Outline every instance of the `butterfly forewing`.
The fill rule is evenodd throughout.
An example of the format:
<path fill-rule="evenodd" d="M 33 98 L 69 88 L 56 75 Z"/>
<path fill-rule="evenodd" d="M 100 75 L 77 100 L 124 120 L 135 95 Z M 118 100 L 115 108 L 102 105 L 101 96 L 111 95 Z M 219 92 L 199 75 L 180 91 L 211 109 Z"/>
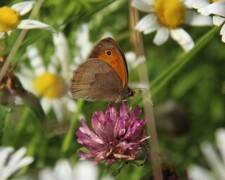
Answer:
<path fill-rule="evenodd" d="M 122 82 L 118 76 L 115 72 L 107 63 L 96 58 L 92 58 L 83 63 L 74 73 L 74 77 L 73 75 L 72 82 L 71 91 L 74 98 L 83 98 L 89 100 L 96 100 L 94 99 L 109 101 L 115 101 L 118 97 L 123 89 Z"/>
<path fill-rule="evenodd" d="M 96 45 L 93 49 L 89 57 L 90 58 L 98 58 L 98 59 L 107 63 L 113 68 L 119 77 L 122 81 L 122 84 L 124 88 L 127 88 L 128 78 L 127 64 L 126 63 L 125 57 L 122 51 L 119 47 L 117 43 L 111 38 L 107 37 L 109 38 L 105 38 L 98 43 Z"/>
<path fill-rule="evenodd" d="M 118 102 L 128 98 L 134 95 L 134 91 L 128 87 L 128 75 L 127 66 L 124 54 L 117 44 L 113 39 L 108 37 L 103 39 L 96 44 L 91 53 L 87 61 L 82 64 L 74 73 L 71 83 L 72 84 L 70 89 L 72 94 L 75 99 L 79 98 L 83 98 L 87 100 L 93 100 L 114 101 Z"/>

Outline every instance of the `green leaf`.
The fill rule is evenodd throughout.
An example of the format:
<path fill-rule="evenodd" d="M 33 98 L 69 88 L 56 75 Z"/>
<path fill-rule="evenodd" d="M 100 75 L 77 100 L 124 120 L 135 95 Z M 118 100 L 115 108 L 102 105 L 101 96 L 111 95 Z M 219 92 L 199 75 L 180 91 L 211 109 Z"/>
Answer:
<path fill-rule="evenodd" d="M 9 113 L 11 112 L 11 108 L 10 108 L 6 106 L 0 105 L 0 137 L 2 137 L 3 127 L 4 129 L 5 123 Z"/>
<path fill-rule="evenodd" d="M 189 62 L 192 58 L 194 56 L 204 47 L 212 40 L 214 35 L 217 33 L 218 33 L 220 27 L 217 27 L 217 26 L 211 29 L 211 30 L 198 40 L 194 47 L 189 52 L 185 53 L 182 54 L 175 59 L 172 64 L 155 79 L 153 80 L 151 84 L 152 90 L 152 96 L 154 96 L 156 94 L 170 81 L 178 74 L 187 62 Z"/>

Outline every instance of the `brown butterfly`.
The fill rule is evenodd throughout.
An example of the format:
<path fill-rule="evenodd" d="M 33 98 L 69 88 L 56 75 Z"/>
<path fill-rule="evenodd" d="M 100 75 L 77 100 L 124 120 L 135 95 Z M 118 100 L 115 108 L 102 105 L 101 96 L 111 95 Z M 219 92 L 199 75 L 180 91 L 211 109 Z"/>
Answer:
<path fill-rule="evenodd" d="M 118 102 L 126 99 L 134 95 L 134 91 L 128 87 L 128 73 L 126 61 L 124 54 L 117 44 L 113 39 L 108 37 L 103 39 L 96 44 L 87 60 L 77 68 L 74 72 L 73 77 L 71 81 L 71 87 L 70 89 L 72 94 L 75 99 L 82 98 L 88 100 L 94 100 L 113 101 Z"/>

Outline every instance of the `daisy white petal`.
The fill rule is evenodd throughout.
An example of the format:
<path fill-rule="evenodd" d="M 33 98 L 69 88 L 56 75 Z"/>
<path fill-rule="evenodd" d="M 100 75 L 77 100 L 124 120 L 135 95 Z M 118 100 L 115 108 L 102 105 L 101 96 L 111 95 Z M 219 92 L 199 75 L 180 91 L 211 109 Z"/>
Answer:
<path fill-rule="evenodd" d="M 22 16 L 29 12 L 33 8 L 34 2 L 32 1 L 24 1 L 26 2 L 21 2 L 13 5 L 13 6 L 10 7 L 15 10 Z"/>
<path fill-rule="evenodd" d="M 58 60 L 62 69 L 62 74 L 64 78 L 68 78 L 68 74 L 69 68 L 68 70 L 69 64 L 68 66 L 69 54 L 69 49 L 68 44 L 66 38 L 62 32 L 58 32 L 53 34 L 53 42 L 55 47 L 55 51 L 54 56 L 57 58 L 53 58 Z"/>
<path fill-rule="evenodd" d="M 55 180 L 55 178 L 53 174 L 51 169 L 50 168 L 46 168 L 42 170 L 41 171 L 39 174 L 39 180 Z"/>
<path fill-rule="evenodd" d="M 53 104 L 53 109 L 55 113 L 58 120 L 62 120 L 63 118 L 63 111 L 64 107 L 63 106 L 65 105 L 59 102 L 61 100 L 56 100 L 58 99 L 54 100 L 56 102 L 54 103 Z"/>
<path fill-rule="evenodd" d="M 74 166 L 71 165 L 69 161 L 65 159 L 60 159 L 62 160 L 58 160 L 54 169 L 46 168 L 42 170 L 39 174 L 39 180 L 65 180 L 63 179 L 70 180 L 97 180 L 98 178 L 98 170 L 97 166 L 93 163 L 92 162 L 84 161 L 79 162 Z"/>
<path fill-rule="evenodd" d="M 202 143 L 200 147 L 201 151 L 205 158 L 208 163 L 208 164 L 211 169 L 212 170 L 209 169 L 208 171 L 203 168 L 199 167 L 200 168 L 195 168 L 196 170 L 196 172 L 202 172 L 198 174 L 205 174 L 205 178 L 204 176 L 195 176 L 196 177 L 192 180 L 207 179 L 207 177 L 213 180 L 215 179 L 224 180 L 225 178 L 225 170 L 224 172 L 225 166 L 225 143 L 224 145 L 225 138 L 225 129 L 223 128 L 221 128 L 216 131 L 216 143 L 219 149 L 220 153 L 221 156 L 218 155 L 217 150 L 213 147 L 211 143 L 207 142 Z M 188 174 L 190 178 L 195 177 L 190 175 L 195 174 L 192 172 L 193 170 L 192 168 L 188 168 Z M 197 173 L 195 173 L 196 175 L 197 175 Z"/>
<path fill-rule="evenodd" d="M 136 54 L 134 52 L 130 51 L 125 53 L 125 57 L 127 62 L 128 68 L 129 70 L 133 68 L 133 64 L 134 64 L 137 58 Z"/>
<path fill-rule="evenodd" d="M 20 161 L 15 167 L 14 165 L 14 172 L 15 172 L 21 168 L 23 168 L 23 167 L 28 165 L 32 163 L 34 160 L 34 158 L 32 157 L 28 157 L 24 158 L 21 160 Z"/>
<path fill-rule="evenodd" d="M 192 11 L 186 11 L 185 19 L 185 23 L 189 25 L 198 26 L 209 26 L 213 25 L 211 17 L 208 16 L 204 16 L 196 12 Z"/>
<path fill-rule="evenodd" d="M 54 169 L 53 174 L 54 172 L 54 177 L 56 178 L 57 176 L 57 179 L 63 179 L 72 180 L 71 176 L 72 172 L 72 168 L 70 164 L 67 160 L 63 159 L 62 159 L 58 161 Z"/>
<path fill-rule="evenodd" d="M 76 54 L 73 60 L 74 64 L 71 66 L 73 71 L 75 69 L 87 58 L 87 57 L 92 48 L 92 44 L 89 39 L 89 29 L 88 24 L 82 24 L 78 29 L 76 33 L 76 38 L 75 42 L 77 50 Z"/>
<path fill-rule="evenodd" d="M 223 163 L 216 153 L 215 148 L 214 150 L 213 146 L 209 143 L 206 142 L 201 144 L 201 150 L 208 163 L 211 167 L 211 168 L 215 170 L 220 178 L 223 179 L 225 178 L 225 170 L 224 172 L 225 167 L 224 167 Z"/>
<path fill-rule="evenodd" d="M 85 59 L 89 52 L 90 52 L 92 45 L 90 42 L 89 37 L 89 29 L 88 24 L 82 24 L 78 29 L 76 35 L 76 40 L 75 44 L 80 48 L 81 52 L 81 57 Z"/>
<path fill-rule="evenodd" d="M 25 20 L 21 20 L 21 21 L 17 28 L 20 29 L 33 29 L 37 28 L 40 29 L 44 29 L 54 31 L 53 28 L 52 28 L 48 25 L 39 21 L 36 20 L 26 19 Z"/>
<path fill-rule="evenodd" d="M 169 30 L 163 27 L 159 28 L 161 29 L 158 29 L 153 41 L 156 45 L 161 45 L 167 41 L 169 37 Z"/>
<path fill-rule="evenodd" d="M 130 52 L 126 52 L 125 55 L 127 61 L 128 69 L 130 69 L 130 70 L 137 67 L 138 66 L 145 61 L 145 58 L 139 57 L 137 57 L 135 53 L 131 51 Z"/>
<path fill-rule="evenodd" d="M 188 33 L 182 29 L 181 28 L 179 29 L 171 30 L 170 32 L 171 36 L 174 40 L 178 42 L 186 52 L 193 48 L 194 47 L 194 43 L 192 39 Z"/>
<path fill-rule="evenodd" d="M 224 24 L 221 29 L 220 32 L 220 36 L 221 34 L 224 38 L 225 34 L 225 24 Z M 223 42 L 224 42 L 224 41 L 223 40 Z"/>
<path fill-rule="evenodd" d="M 152 28 L 152 24 L 153 24 L 155 23 L 157 19 L 155 15 L 151 14 L 149 14 L 145 16 L 137 23 L 135 28 L 139 31 L 144 31 L 149 28 Z"/>
<path fill-rule="evenodd" d="M 18 165 L 18 163 L 22 157 L 26 154 L 26 148 L 22 147 L 24 148 L 21 148 L 12 155 L 8 163 L 9 166 L 16 165 Z"/>
<path fill-rule="evenodd" d="M 193 6 L 193 1 L 195 0 L 185 0 L 184 3 L 188 8 L 192 8 Z"/>
<path fill-rule="evenodd" d="M 86 161 L 82 161 L 80 162 L 75 166 L 73 170 L 73 174 L 75 178 L 75 179 L 84 180 L 90 180 L 88 179 L 97 180 L 98 178 L 98 169 L 96 165 L 94 163 Z M 86 173 L 87 171 L 88 168 L 88 173 Z"/>
<path fill-rule="evenodd" d="M 73 102 L 75 101 L 71 98 L 73 97 L 71 97 L 68 95 L 69 96 L 65 96 L 63 99 L 63 100 L 65 103 L 69 111 L 70 109 L 71 112 L 75 112 L 77 109 L 77 104 Z"/>
<path fill-rule="evenodd" d="M 136 60 L 136 54 L 132 51 L 128 51 L 130 52 L 126 52 L 125 55 L 127 62 L 132 62 Z"/>
<path fill-rule="evenodd" d="M 47 70 L 49 72 L 55 74 L 57 74 L 57 64 L 53 64 L 56 63 L 55 61 L 57 58 L 53 56 L 52 58 L 51 56 L 51 63 L 48 65 Z"/>
<path fill-rule="evenodd" d="M 19 96 L 15 96 L 15 104 L 18 105 L 23 105 L 24 103 L 23 99 Z"/>
<path fill-rule="evenodd" d="M 220 151 L 220 152 L 224 163 L 225 161 L 225 142 L 224 144 L 225 140 L 225 129 L 223 128 L 221 128 L 217 130 L 216 133 L 216 139 L 217 145 Z"/>
<path fill-rule="evenodd" d="M 153 33 L 151 32 L 157 31 L 157 29 L 161 28 L 161 26 L 157 21 L 153 21 L 151 24 L 151 26 L 147 28 L 143 31 L 144 34 Z"/>
<path fill-rule="evenodd" d="M 225 18 L 218 16 L 213 16 L 213 24 L 216 24 L 214 25 L 219 26 L 225 22 Z"/>
<path fill-rule="evenodd" d="M 0 32 L 0 39 L 4 38 L 5 34 L 6 33 Z"/>
<path fill-rule="evenodd" d="M 33 157 L 24 157 L 24 156 L 26 152 L 26 148 L 21 148 L 17 151 L 13 153 L 13 148 L 9 147 L 11 148 L 0 147 L 0 178 L 1 180 L 5 180 L 7 179 L 11 176 L 17 171 L 23 167 L 28 165 L 33 162 Z"/>
<path fill-rule="evenodd" d="M 25 76 L 19 73 L 16 74 L 20 81 L 24 89 L 25 89 L 33 94 L 37 94 L 35 88 L 34 87 L 33 80 L 28 77 L 30 76 Z"/>
<path fill-rule="evenodd" d="M 200 13 L 206 16 L 212 14 L 214 14 L 220 16 L 225 17 L 225 2 L 223 1 L 218 1 L 220 2 L 216 2 L 209 5 L 205 7 L 203 7 L 197 10 L 200 12 Z"/>
<path fill-rule="evenodd" d="M 193 0 L 192 6 L 196 9 L 198 9 L 203 7 L 209 4 L 210 4 L 209 0 Z"/>
<path fill-rule="evenodd" d="M 131 3 L 132 6 L 139 10 L 146 12 L 152 12 L 153 11 L 153 7 L 151 6 L 147 3 L 143 1 L 137 0 L 133 0 Z"/>
<path fill-rule="evenodd" d="M 37 48 L 33 46 L 28 46 L 26 50 L 28 58 L 32 61 L 30 61 L 31 65 L 33 68 L 35 72 L 35 74 L 41 74 L 45 72 L 45 70 L 43 62 L 43 58 L 41 57 Z"/>
<path fill-rule="evenodd" d="M 223 40 L 221 41 L 225 43 L 225 32 L 223 32 L 221 40 Z"/>
<path fill-rule="evenodd" d="M 2 169 L 5 164 L 8 157 L 13 151 L 14 149 L 11 147 L 0 147 L 0 173 L 1 171 L 1 167 Z"/>
<path fill-rule="evenodd" d="M 156 0 L 143 0 L 144 2 L 150 5 L 154 5 L 154 4 Z"/>
<path fill-rule="evenodd" d="M 42 98 L 40 102 L 41 105 L 43 109 L 46 114 L 49 112 L 52 107 L 54 103 L 54 99 L 53 101 L 51 101 L 46 98 Z"/>
<path fill-rule="evenodd" d="M 212 177 L 210 172 L 206 169 L 198 165 L 191 165 L 188 169 L 188 177 L 192 180 L 214 180 L 214 178 Z"/>

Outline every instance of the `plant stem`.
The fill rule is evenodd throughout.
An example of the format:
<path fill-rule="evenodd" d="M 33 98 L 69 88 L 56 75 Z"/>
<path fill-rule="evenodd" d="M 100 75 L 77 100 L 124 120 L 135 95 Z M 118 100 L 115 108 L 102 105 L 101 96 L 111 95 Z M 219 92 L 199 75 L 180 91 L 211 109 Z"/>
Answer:
<path fill-rule="evenodd" d="M 79 116 L 84 102 L 83 100 L 79 100 L 77 103 L 77 111 L 75 112 L 74 113 L 72 117 L 70 122 L 70 126 L 67 135 L 66 133 L 66 137 L 64 139 L 62 146 L 62 155 L 65 155 L 68 150 L 70 146 L 75 133 L 75 126 L 78 121 L 78 116 Z"/>
<path fill-rule="evenodd" d="M 156 95 L 177 73 L 182 69 L 187 62 L 203 48 L 206 44 L 210 42 L 210 41 L 220 28 L 216 26 L 202 37 L 199 39 L 195 45 L 189 52 L 185 53 L 184 53 L 176 58 L 172 64 L 155 79 L 152 82 L 152 96 Z"/>
<path fill-rule="evenodd" d="M 149 144 L 151 144 L 150 152 L 150 156 L 149 158 L 151 161 L 153 169 L 153 175 L 155 180 L 161 180 L 163 179 L 161 165 L 161 161 L 158 156 L 158 160 L 155 156 L 155 152 L 158 152 L 158 141 L 156 127 L 155 119 L 154 114 L 153 107 L 151 102 L 152 102 L 150 91 L 150 83 L 149 83 L 147 67 L 146 63 L 144 62 L 143 64 L 139 66 L 139 75 L 141 83 L 148 85 L 147 90 L 148 93 L 142 93 L 143 99 L 147 98 L 147 99 L 151 101 L 146 101 L 144 103 L 144 109 L 145 115 L 147 119 L 147 132 L 151 137 L 149 140 Z M 133 31 L 133 42 L 135 49 L 135 50 L 137 57 L 145 57 L 143 40 L 141 34 L 136 31 L 134 31 L 134 28 L 139 19 L 138 11 L 135 9 L 131 7 L 131 0 L 130 1 L 130 14 L 131 28 Z"/>

